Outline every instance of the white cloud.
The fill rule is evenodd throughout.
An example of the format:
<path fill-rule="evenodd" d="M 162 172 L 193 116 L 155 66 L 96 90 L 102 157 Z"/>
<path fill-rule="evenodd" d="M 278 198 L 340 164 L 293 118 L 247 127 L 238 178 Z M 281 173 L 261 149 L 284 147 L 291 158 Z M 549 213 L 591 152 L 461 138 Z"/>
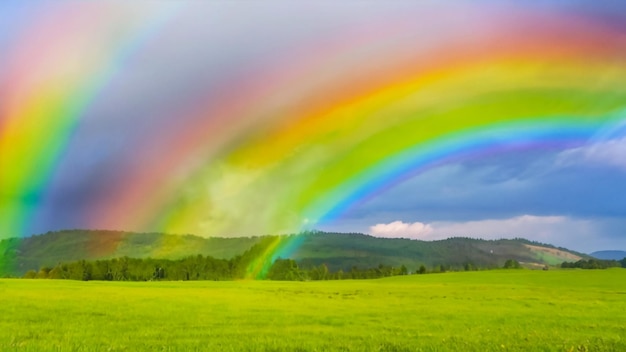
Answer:
<path fill-rule="evenodd" d="M 487 239 L 521 237 L 534 240 L 547 241 L 565 232 L 569 232 L 574 227 L 572 223 L 575 222 L 579 229 L 587 226 L 581 226 L 584 221 L 578 220 L 573 220 L 563 216 L 543 216 L 524 215 L 506 219 L 489 219 L 476 221 L 460 222 L 437 222 L 432 224 L 434 230 L 431 236 L 435 239 L 441 239 L 456 236 L 460 236 L 475 237 Z"/>
<path fill-rule="evenodd" d="M 401 221 L 395 221 L 387 224 L 377 224 L 370 227 L 370 234 L 376 237 L 391 238 L 406 238 L 419 239 L 429 235 L 433 230 L 430 225 L 419 222 L 409 223 L 405 223 Z"/>
<path fill-rule="evenodd" d="M 571 218 L 564 216 L 544 216 L 523 215 L 505 219 L 490 219 L 462 222 L 434 222 L 426 224 L 421 222 L 407 223 L 400 221 L 395 221 L 387 224 L 381 223 L 370 227 L 370 234 L 377 237 L 394 238 L 406 238 L 426 240 L 439 240 L 454 237 L 467 237 L 487 239 L 513 238 L 518 237 L 565 247 L 576 250 L 581 250 L 598 239 L 597 230 L 591 221 Z"/>
<path fill-rule="evenodd" d="M 563 165 L 570 165 L 580 163 L 589 163 L 609 165 L 621 168 L 626 170 L 626 137 L 619 139 L 612 139 L 594 143 L 577 148 L 571 149 L 560 154 L 559 163 Z"/>

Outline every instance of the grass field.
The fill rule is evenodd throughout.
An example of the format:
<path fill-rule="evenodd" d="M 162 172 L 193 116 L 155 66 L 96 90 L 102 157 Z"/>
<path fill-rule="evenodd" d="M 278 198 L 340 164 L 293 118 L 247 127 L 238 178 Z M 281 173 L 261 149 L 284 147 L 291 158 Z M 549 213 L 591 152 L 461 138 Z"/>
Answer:
<path fill-rule="evenodd" d="M 231 282 L 157 282 L 127 283 L 38 280 L 0 280 L 0 351 L 347 351 L 626 351 L 626 269 L 605 270 L 503 271 L 469 272 L 397 277 L 379 280 L 310 282 L 241 281 Z"/>

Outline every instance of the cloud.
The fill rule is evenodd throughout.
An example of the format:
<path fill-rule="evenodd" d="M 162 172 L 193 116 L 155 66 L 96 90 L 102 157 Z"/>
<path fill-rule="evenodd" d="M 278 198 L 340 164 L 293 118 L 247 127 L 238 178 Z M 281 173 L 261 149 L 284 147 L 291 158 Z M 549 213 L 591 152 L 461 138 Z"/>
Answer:
<path fill-rule="evenodd" d="M 347 218 L 362 221 L 365 228 L 378 223 L 387 223 L 397 220 L 418 220 L 427 224 L 436 221 L 467 221 L 479 219 L 504 219 L 526 214 L 541 216 L 561 215 L 572 218 L 626 217 L 626 198 L 619 196 L 626 192 L 624 173 L 605 163 L 585 161 L 579 156 L 568 165 L 558 162 L 564 160 L 564 151 L 550 150 L 529 150 L 488 156 L 466 162 L 449 164 L 427 169 L 357 205 L 346 214 Z M 609 152 L 596 154 L 601 155 L 614 155 Z"/>
<path fill-rule="evenodd" d="M 370 227 L 370 234 L 376 237 L 389 238 L 407 238 L 418 239 L 429 235 L 433 230 L 430 225 L 419 222 L 409 223 L 405 223 L 401 221 L 395 221 L 387 224 L 377 224 Z"/>
<path fill-rule="evenodd" d="M 589 252 L 603 248 L 613 248 L 618 242 L 622 245 L 626 245 L 626 241 L 622 238 L 614 238 L 609 234 L 601 235 L 609 229 L 600 222 L 592 220 L 572 218 L 565 216 L 548 216 L 523 215 L 502 219 L 488 219 L 458 222 L 452 221 L 425 223 L 420 222 L 408 223 L 399 220 L 388 223 L 379 223 L 369 228 L 369 233 L 375 237 L 396 238 L 407 238 L 425 240 L 440 240 L 452 237 L 467 237 L 491 240 L 505 238 L 514 238 L 518 237 L 550 244 L 584 252 Z"/>
<path fill-rule="evenodd" d="M 616 167 L 626 170 L 626 137 L 618 139 L 614 139 L 598 142 L 562 152 L 558 160 L 559 164 L 566 166 L 582 163 L 587 163 L 605 165 Z"/>
<path fill-rule="evenodd" d="M 431 236 L 432 239 L 441 239 L 458 236 L 463 236 L 490 239 L 521 237 L 542 242 L 558 238 L 565 233 L 588 233 L 590 227 L 587 221 L 571 219 L 565 216 L 546 216 L 523 215 L 504 219 L 490 219 L 462 222 L 435 222 L 431 225 L 433 229 Z"/>

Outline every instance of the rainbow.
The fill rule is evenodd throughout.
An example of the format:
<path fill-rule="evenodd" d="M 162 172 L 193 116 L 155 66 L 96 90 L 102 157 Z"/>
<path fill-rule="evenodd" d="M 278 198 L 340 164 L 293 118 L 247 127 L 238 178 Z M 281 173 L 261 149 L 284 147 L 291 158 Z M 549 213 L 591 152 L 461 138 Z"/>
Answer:
<path fill-rule="evenodd" d="M 271 232 L 302 228 L 334 219 L 349 207 L 409 173 L 459 154 L 487 148 L 501 148 L 519 143 L 541 145 L 547 143 L 582 144 L 605 129 L 622 122 L 625 92 L 622 85 L 624 48 L 623 38 L 606 32 L 601 29 L 562 19 L 558 49 L 554 49 L 554 38 L 519 32 L 516 25 L 504 44 L 486 34 L 478 51 L 474 46 L 442 48 L 437 53 L 409 53 L 405 63 L 367 76 L 367 82 L 353 82 L 354 77 L 337 74 L 328 85 L 302 97 L 303 101 L 272 121 L 264 121 L 260 131 L 237 130 L 236 138 L 243 141 L 236 144 L 217 147 L 209 151 L 209 162 L 195 170 L 186 181 L 182 196 L 171 198 L 168 190 L 165 205 L 159 206 L 151 223 L 173 232 L 185 232 L 190 223 L 197 223 L 194 233 L 251 234 L 258 228 Z M 245 111 L 233 116 L 250 125 L 263 110 L 238 108 Z M 599 38 L 616 38 L 616 45 L 605 45 Z M 208 189 L 209 197 L 188 197 Z M 604 72 L 602 84 L 597 83 L 597 72 Z M 392 52 L 383 57 L 392 61 L 397 53 Z M 288 91 L 291 80 L 278 90 Z M 522 23 L 537 21 L 531 15 Z"/>
<path fill-rule="evenodd" d="M 236 73 L 170 117 L 178 123 L 157 122 L 158 135 L 138 136 L 131 153 L 134 163 L 124 163 L 124 171 L 109 185 L 107 197 L 91 200 L 79 223 L 91 228 L 190 233 L 205 236 L 238 236 L 295 232 L 334 222 L 350 209 L 428 167 L 508 149 L 581 146 L 619 129 L 626 119 L 626 33 L 623 26 L 606 23 L 602 17 L 555 6 L 550 9 L 524 4 L 480 2 L 460 4 L 457 13 L 444 6 L 423 4 L 420 12 L 388 14 L 366 24 L 356 24 L 330 39 L 315 38 L 274 54 L 273 60 L 250 64 L 247 76 Z M 34 28 L 25 28 L 9 52 L 8 64 L 0 84 L 0 212 L 0 238 L 26 235 L 47 191 L 55 186 L 55 176 L 80 123 L 110 81 L 124 76 L 127 59 L 141 54 L 146 42 L 155 41 L 183 22 L 186 14 L 197 10 L 191 2 L 177 10 L 164 5 L 153 6 L 149 12 L 118 3 L 67 5 L 41 12 Z M 258 277 L 267 271 L 266 263 L 294 247 L 277 243 L 250 271 L 248 277 Z M 65 21 L 66 15 L 75 11 L 84 14 L 74 21 Z M 110 24 L 113 17 L 123 26 L 114 30 Z M 92 43 L 107 43 L 95 48 Z"/>
<path fill-rule="evenodd" d="M 295 251 L 304 240 L 304 236 L 300 235 L 282 235 L 280 236 L 270 236 L 263 239 L 260 247 L 262 250 L 255 257 L 247 267 L 244 277 L 246 279 L 265 279 L 271 267 L 275 260 L 282 257 L 287 258 Z"/>
<path fill-rule="evenodd" d="M 29 9 L 37 15 L 32 21 L 40 25 L 25 29 L 14 41 L 19 44 L 10 51 L 10 58 L 6 66 L 7 78 L 1 81 L 2 105 L 0 112 L 0 171 L 0 189 L 4 195 L 0 198 L 0 212 L 2 216 L 0 223 L 0 237 L 23 234 L 53 176 L 55 168 L 84 113 L 111 79 L 123 67 L 125 60 L 149 40 L 176 10 L 172 5 L 145 13 L 143 18 L 137 16 L 138 8 L 131 6 L 120 7 L 108 2 L 98 4 L 77 4 L 65 3 L 58 7 L 45 3 L 39 8 Z M 109 26 L 116 18 L 123 26 L 112 32 Z M 91 33 L 88 37 L 83 34 L 87 27 Z"/>

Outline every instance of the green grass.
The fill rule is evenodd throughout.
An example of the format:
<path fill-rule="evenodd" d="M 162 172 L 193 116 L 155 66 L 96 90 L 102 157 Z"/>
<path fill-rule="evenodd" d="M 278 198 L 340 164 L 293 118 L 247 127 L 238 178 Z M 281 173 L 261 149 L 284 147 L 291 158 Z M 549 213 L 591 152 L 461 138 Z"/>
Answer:
<path fill-rule="evenodd" d="M 537 271 L 522 270 L 452 273 L 357 281 L 301 282 L 245 281 L 231 282 L 160 282 L 126 283 L 37 280 L 0 280 L 0 351 L 320 351 L 626 351 L 626 269 L 605 270 L 571 270 Z"/>

